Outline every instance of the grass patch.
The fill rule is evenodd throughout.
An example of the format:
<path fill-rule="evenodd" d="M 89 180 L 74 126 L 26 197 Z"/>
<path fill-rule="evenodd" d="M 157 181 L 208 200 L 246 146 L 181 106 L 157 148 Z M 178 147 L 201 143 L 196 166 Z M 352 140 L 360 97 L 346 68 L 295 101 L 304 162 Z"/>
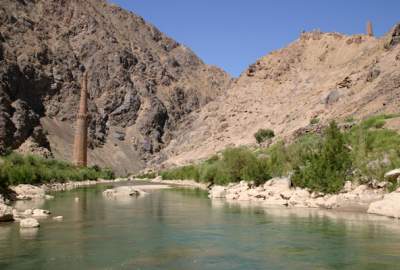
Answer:
<path fill-rule="evenodd" d="M 79 181 L 84 180 L 94 180 L 99 178 L 110 179 L 114 178 L 114 173 L 109 169 L 102 169 L 98 166 L 86 167 L 76 167 L 69 163 L 52 159 L 46 159 L 39 157 L 30 155 L 24 156 L 16 153 L 12 153 L 1 158 L 2 160 L 0 167 L 0 184 L 4 186 L 22 184 L 35 184 L 51 182 Z"/>

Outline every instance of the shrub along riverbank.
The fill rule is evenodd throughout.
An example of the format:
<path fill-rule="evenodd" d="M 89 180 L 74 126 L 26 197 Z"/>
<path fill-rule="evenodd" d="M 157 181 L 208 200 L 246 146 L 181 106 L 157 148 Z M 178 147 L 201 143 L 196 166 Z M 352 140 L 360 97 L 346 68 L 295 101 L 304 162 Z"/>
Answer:
<path fill-rule="evenodd" d="M 242 180 L 255 182 L 257 184 L 261 184 L 273 177 L 292 175 L 292 182 L 295 186 L 328 193 L 335 193 L 342 189 L 346 180 L 366 183 L 374 179 L 379 181 L 383 180 L 384 172 L 400 167 L 400 135 L 395 131 L 384 128 L 386 120 L 399 116 L 395 115 L 380 115 L 365 120 L 345 131 L 341 131 L 335 122 L 331 122 L 321 135 L 317 134 L 304 135 L 291 144 L 286 144 L 282 142 L 278 142 L 267 148 L 252 149 L 244 147 L 226 149 L 221 153 L 207 160 L 197 164 L 174 168 L 159 172 L 162 179 L 176 180 L 191 179 L 201 182 L 210 182 L 222 185 L 232 182 L 238 182 Z M 389 188 L 393 189 L 397 187 L 397 183 L 393 183 Z"/>
<path fill-rule="evenodd" d="M 35 184 L 53 182 L 78 181 L 87 180 L 94 180 L 99 178 L 110 179 L 114 179 L 114 173 L 108 169 L 102 169 L 97 166 L 87 167 L 88 168 L 77 167 L 69 163 L 52 159 L 46 159 L 39 157 L 30 155 L 24 156 L 16 153 L 12 153 L 8 155 L 1 157 L 0 170 L 0 186 L 4 187 L 9 185 L 26 184 Z"/>

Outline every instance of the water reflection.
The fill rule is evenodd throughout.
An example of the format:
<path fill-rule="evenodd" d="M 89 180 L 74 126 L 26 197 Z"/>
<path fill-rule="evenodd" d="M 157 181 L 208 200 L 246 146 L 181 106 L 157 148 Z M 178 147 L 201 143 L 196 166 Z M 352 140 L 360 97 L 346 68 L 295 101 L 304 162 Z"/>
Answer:
<path fill-rule="evenodd" d="M 36 238 L 38 234 L 39 230 L 38 228 L 21 228 L 20 231 L 21 238 L 25 240 L 32 240 Z"/>

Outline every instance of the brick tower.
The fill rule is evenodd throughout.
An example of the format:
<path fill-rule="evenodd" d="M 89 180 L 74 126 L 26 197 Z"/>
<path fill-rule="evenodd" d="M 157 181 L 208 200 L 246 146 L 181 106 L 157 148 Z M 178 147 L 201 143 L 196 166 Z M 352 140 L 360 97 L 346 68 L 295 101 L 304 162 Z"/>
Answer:
<path fill-rule="evenodd" d="M 373 35 L 374 37 L 373 30 L 373 29 L 371 21 L 368 21 L 367 24 L 367 35 L 372 37 Z"/>
<path fill-rule="evenodd" d="M 77 116 L 75 135 L 74 141 L 73 156 L 73 163 L 78 166 L 87 167 L 87 72 L 84 72 L 81 83 L 81 87 L 80 100 L 79 110 Z"/>

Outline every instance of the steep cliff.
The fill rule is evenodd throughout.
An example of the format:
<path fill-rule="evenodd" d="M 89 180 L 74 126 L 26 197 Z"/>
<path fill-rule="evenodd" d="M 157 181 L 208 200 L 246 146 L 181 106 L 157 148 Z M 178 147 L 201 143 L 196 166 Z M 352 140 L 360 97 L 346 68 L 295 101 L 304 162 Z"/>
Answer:
<path fill-rule="evenodd" d="M 51 150 L 55 157 L 68 160 L 71 156 L 74 123 L 79 99 L 79 81 L 85 68 L 88 72 L 89 106 L 89 163 L 110 166 L 120 173 L 138 170 L 144 166 L 146 160 L 158 153 L 172 138 L 172 132 L 189 113 L 198 110 L 224 92 L 231 82 L 230 77 L 220 69 L 204 64 L 191 50 L 168 37 L 136 15 L 101 0 L 2 0 L 0 7 L 0 150 L 22 148 L 29 142 L 37 147 Z"/>

